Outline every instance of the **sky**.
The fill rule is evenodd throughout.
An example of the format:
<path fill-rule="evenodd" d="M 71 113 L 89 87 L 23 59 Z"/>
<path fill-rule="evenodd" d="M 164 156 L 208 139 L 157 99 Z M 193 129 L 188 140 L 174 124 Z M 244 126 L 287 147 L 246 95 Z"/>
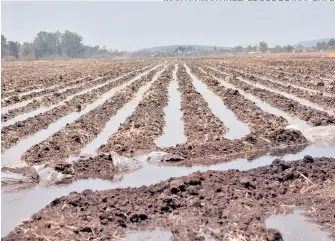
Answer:
<path fill-rule="evenodd" d="M 335 2 L 176 2 L 152 1 L 140 2 L 136 1 L 92 2 L 79 1 L 75 2 L 5 2 L 1 3 L 1 33 L 5 35 L 7 39 L 21 42 L 32 41 L 35 35 L 40 31 L 61 31 L 68 30 L 76 32 L 82 36 L 85 44 L 105 46 L 109 49 L 127 50 L 131 51 L 153 46 L 192 44 L 231 47 L 239 45 L 245 46 L 263 41 L 267 42 L 269 46 L 289 44 L 295 44 L 299 41 L 335 37 Z"/>

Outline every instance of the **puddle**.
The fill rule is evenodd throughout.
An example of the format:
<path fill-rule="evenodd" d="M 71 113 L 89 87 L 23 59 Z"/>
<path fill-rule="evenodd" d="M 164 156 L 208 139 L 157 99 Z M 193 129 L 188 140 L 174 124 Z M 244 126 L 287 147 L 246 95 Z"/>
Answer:
<path fill-rule="evenodd" d="M 220 82 L 220 84 L 226 88 L 235 89 L 233 90 L 238 90 L 240 94 L 244 96 L 247 99 L 255 103 L 259 108 L 268 113 L 273 114 L 277 116 L 285 118 L 289 124 L 290 125 L 299 127 L 299 129 L 309 129 L 311 126 L 306 122 L 302 120 L 295 118 L 294 118 L 287 113 L 263 101 L 257 97 L 249 93 L 248 93 L 241 89 L 236 87 L 230 83 L 226 82 L 222 79 L 218 78 L 213 75 L 209 73 L 208 73 L 201 68 L 199 67 L 200 70 L 205 73 L 208 74 Z"/>
<path fill-rule="evenodd" d="M 181 96 L 179 91 L 179 87 L 176 74 L 177 72 L 178 66 L 177 64 L 173 73 L 173 79 L 170 83 L 168 88 L 168 92 L 169 98 L 168 105 L 164 108 L 165 120 L 165 125 L 163 129 L 163 135 L 156 139 L 155 144 L 161 147 L 171 147 L 186 142 L 187 139 L 184 133 L 184 123 L 182 119 L 181 102 Z"/>
<path fill-rule="evenodd" d="M 129 241 L 152 241 L 156 240 L 165 241 L 170 241 L 172 237 L 172 235 L 171 231 L 168 231 L 156 229 L 157 230 L 138 231 L 131 231 L 127 232 L 125 236 L 122 240 Z"/>
<path fill-rule="evenodd" d="M 185 63 L 185 67 L 192 80 L 193 85 L 197 92 L 201 94 L 206 101 L 213 114 L 221 120 L 227 128 L 227 133 L 223 136 L 228 139 L 239 139 L 249 134 L 250 132 L 248 125 L 240 121 L 233 112 L 226 107 L 222 101 L 220 97 L 216 96 L 212 91 L 208 89 L 206 85 L 202 82 L 194 75 L 191 72 L 188 66 Z"/>
<path fill-rule="evenodd" d="M 32 215 L 47 205 L 51 202 L 57 197 L 67 195 L 71 192 L 75 191 L 80 192 L 87 189 L 98 190 L 105 190 L 111 188 L 113 182 L 96 179 L 89 179 L 75 182 L 69 185 L 64 185 L 52 186 L 48 187 L 36 186 L 23 190 L 15 190 L 15 192 L 11 191 L 7 192 L 2 187 L 1 202 L 1 217 L 2 221 L 1 226 L 1 237 L 5 236 L 19 224 L 21 220 L 28 219 Z"/>
<path fill-rule="evenodd" d="M 69 101 L 76 97 L 77 96 L 85 94 L 89 92 L 107 85 L 132 73 L 132 72 L 125 74 L 118 77 L 110 80 L 106 82 L 102 83 L 80 91 L 74 94 L 69 96 L 64 100 L 54 105 L 47 107 L 41 107 L 35 110 L 17 116 L 11 119 L 1 123 L 1 128 L 14 124 L 19 121 L 23 121 L 31 117 L 41 114 L 59 106 L 65 104 L 65 102 Z M 41 99 L 44 97 L 42 96 L 43 97 L 38 97 L 33 99 L 21 106 L 16 107 L 10 109 L 15 109 L 21 107 L 22 107 L 30 103 L 34 100 Z M 155 67 L 138 75 L 136 78 L 139 76 L 139 78 L 145 75 L 150 71 L 160 66 L 155 66 Z M 145 67 L 141 69 L 139 70 L 141 71 L 146 69 L 149 67 Z M 1 114 L 4 114 L 8 112 L 8 109 L 6 112 Z M 7 107 L 12 107 L 13 105 L 9 106 Z M 21 103 L 16 103 L 19 104 L 24 102 L 19 102 Z M 65 91 L 64 88 L 63 91 Z"/>
<path fill-rule="evenodd" d="M 309 146 L 302 151 L 295 154 L 286 154 L 270 156 L 266 155 L 250 161 L 244 158 L 240 158 L 230 162 L 223 163 L 207 166 L 180 167 L 174 166 L 158 166 L 148 163 L 144 163 L 143 167 L 122 177 L 120 181 L 114 182 L 96 179 L 80 180 L 67 185 L 49 186 L 43 186 L 35 184 L 35 186 L 28 186 L 24 189 L 18 189 L 6 191 L 7 187 L 2 186 L 2 220 L 1 231 L 3 236 L 13 229 L 21 220 L 26 219 L 58 197 L 66 195 L 73 191 L 79 192 L 86 189 L 101 190 L 117 188 L 136 187 L 147 185 L 155 184 L 173 177 L 179 177 L 187 175 L 197 171 L 220 170 L 238 169 L 239 170 L 247 170 L 261 166 L 268 165 L 276 158 L 281 158 L 287 161 L 291 161 L 301 159 L 306 155 L 310 155 L 314 157 L 321 157 L 323 156 L 335 158 L 335 151 L 334 147 L 327 147 Z"/>
<path fill-rule="evenodd" d="M 283 240 L 288 241 L 317 241 L 315 240 L 324 241 L 333 241 L 326 232 L 322 231 L 318 225 L 309 221 L 307 218 L 302 215 L 302 210 L 296 209 L 293 214 L 281 215 L 273 215 L 269 218 L 265 220 L 265 225 L 266 223 L 267 228 L 271 228 L 278 229 L 281 233 L 283 237 Z"/>
<path fill-rule="evenodd" d="M 107 122 L 105 127 L 94 140 L 86 145 L 81 151 L 81 155 L 92 155 L 96 154 L 97 149 L 104 144 L 106 144 L 110 136 L 117 132 L 121 124 L 125 122 L 128 117 L 131 116 L 142 99 L 145 92 L 148 91 L 152 84 L 157 80 L 160 75 L 166 68 L 156 73 L 151 81 L 145 85 L 140 88 L 135 97 L 122 107 L 115 115 L 111 117 L 109 121 Z M 71 157 L 66 161 L 70 161 L 75 159 L 75 157 Z"/>
<path fill-rule="evenodd" d="M 31 136 L 23 139 L 15 146 L 5 151 L 1 156 L 2 166 L 6 165 L 21 164 L 21 156 L 31 147 L 40 143 L 66 126 L 66 125 L 75 121 L 82 116 L 101 105 L 111 98 L 119 91 L 125 88 L 152 70 L 160 66 L 157 66 L 137 76 L 125 83 L 102 94 L 100 98 L 85 107 L 82 111 L 78 112 L 73 112 L 59 119 L 53 123 L 48 126 L 47 128 L 37 132 Z"/>

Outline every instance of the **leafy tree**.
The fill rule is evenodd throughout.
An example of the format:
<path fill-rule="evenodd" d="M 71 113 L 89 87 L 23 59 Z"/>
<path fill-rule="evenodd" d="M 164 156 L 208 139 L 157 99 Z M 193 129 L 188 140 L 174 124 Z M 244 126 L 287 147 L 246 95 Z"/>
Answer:
<path fill-rule="evenodd" d="M 260 42 L 259 45 L 260 49 L 262 52 L 266 52 L 268 50 L 268 46 L 266 42 Z"/>
<path fill-rule="evenodd" d="M 3 56 L 7 56 L 8 54 L 8 46 L 6 37 L 3 35 L 1 35 L 1 59 Z"/>
<path fill-rule="evenodd" d="M 25 42 L 24 42 L 21 47 L 20 50 L 20 55 L 23 56 L 33 55 L 34 49 L 33 50 L 33 45 L 31 43 Z"/>
<path fill-rule="evenodd" d="M 294 49 L 294 47 L 290 45 L 287 45 L 283 47 L 284 52 L 292 52 Z"/>
<path fill-rule="evenodd" d="M 37 34 L 37 35 L 34 40 L 33 44 L 36 51 L 35 51 L 38 56 L 39 57 L 61 55 L 61 50 L 60 41 L 61 33 L 59 32 L 51 33 L 42 31 Z"/>
<path fill-rule="evenodd" d="M 316 47 L 317 50 L 323 50 L 327 49 L 327 42 L 325 41 L 321 41 L 323 42 L 317 42 Z"/>
<path fill-rule="evenodd" d="M 10 41 L 8 43 L 8 52 L 10 56 L 15 56 L 13 57 L 19 58 L 20 46 L 20 44 L 18 42 Z"/>
<path fill-rule="evenodd" d="M 84 47 L 82 43 L 80 42 L 84 39 L 81 36 L 76 33 L 66 30 L 64 34 L 61 35 L 61 41 L 62 53 L 67 56 L 70 57 L 75 57 L 79 56 L 83 51 L 84 53 Z"/>
<path fill-rule="evenodd" d="M 273 52 L 276 53 L 278 53 L 283 52 L 283 48 L 281 46 L 277 45 L 273 48 Z"/>
<path fill-rule="evenodd" d="M 243 52 L 243 47 L 241 46 L 237 46 L 233 48 L 233 51 L 236 52 Z"/>
<path fill-rule="evenodd" d="M 330 48 L 334 48 L 335 46 L 335 39 L 333 38 L 328 41 L 328 45 Z"/>

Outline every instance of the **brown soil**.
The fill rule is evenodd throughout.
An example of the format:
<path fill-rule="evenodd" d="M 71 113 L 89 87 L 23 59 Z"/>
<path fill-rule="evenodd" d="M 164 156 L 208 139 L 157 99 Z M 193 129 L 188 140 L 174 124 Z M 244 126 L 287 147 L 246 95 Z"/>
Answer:
<path fill-rule="evenodd" d="M 1 98 L 17 95 L 17 94 L 33 90 L 37 88 L 42 88 L 65 83 L 76 79 L 90 77 L 95 78 L 104 76 L 109 71 L 113 72 L 113 68 L 121 68 L 119 67 L 135 64 L 140 64 L 144 62 L 134 60 L 126 61 L 87 60 L 67 60 L 63 61 L 59 60 L 57 61 L 31 61 L 11 62 L 3 63 L 1 67 L 2 78 L 1 85 L 2 93 Z M 146 63 L 150 64 L 154 62 L 147 59 Z"/>
<path fill-rule="evenodd" d="M 281 95 L 262 89 L 253 86 L 242 81 L 237 79 L 236 76 L 228 78 L 226 78 L 227 76 L 219 73 L 208 68 L 205 68 L 205 70 L 219 78 L 223 79 L 228 82 L 239 88 L 243 89 L 245 91 L 250 93 L 272 105 L 288 113 L 297 118 L 305 121 L 314 126 L 326 125 L 335 124 L 335 118 L 324 112 L 316 110 L 312 108 L 309 108 L 303 105 L 296 101 L 287 98 Z M 252 80 L 251 78 L 247 80 Z"/>
<path fill-rule="evenodd" d="M 227 159 L 222 156 L 240 153 L 251 152 L 262 149 L 271 149 L 277 146 L 308 143 L 307 141 L 299 131 L 285 129 L 286 122 L 281 118 L 265 113 L 258 107 L 250 101 L 247 100 L 235 90 L 227 89 L 220 86 L 216 80 L 207 76 L 201 75 L 201 79 L 209 86 L 238 117 L 249 125 L 251 133 L 245 137 L 237 140 L 228 140 L 223 137 L 225 128 L 223 123 L 213 115 L 207 104 L 201 95 L 194 90 L 191 81 L 184 68 L 180 68 L 178 72 L 178 77 L 180 84 L 180 90 L 182 94 L 182 108 L 185 127 L 185 134 L 189 140 L 184 144 L 178 145 L 174 148 L 166 148 L 165 151 L 181 155 L 188 159 L 206 158 L 213 159 Z M 258 126 L 262 126 L 261 130 Z"/>
<path fill-rule="evenodd" d="M 72 163 L 60 162 L 50 163 L 45 166 L 50 167 L 63 174 L 68 174 L 73 177 L 62 181 L 69 182 L 82 179 L 95 178 L 110 180 L 112 180 L 115 173 L 115 169 L 113 159 L 110 154 L 100 154 L 94 157 L 82 158 Z M 40 179 L 36 170 L 32 167 L 14 168 L 4 167 L 0 169 L 3 172 L 8 171 L 19 174 L 31 178 L 32 181 L 38 182 Z"/>
<path fill-rule="evenodd" d="M 38 131 L 47 128 L 50 124 L 68 114 L 72 112 L 79 111 L 89 104 L 93 103 L 97 99 L 104 93 L 111 89 L 121 85 L 129 81 L 133 77 L 140 73 L 136 71 L 130 74 L 115 81 L 107 85 L 94 90 L 85 94 L 76 96 L 72 99 L 64 104 L 54 108 L 48 111 L 27 119 L 23 121 L 20 121 L 12 125 L 2 128 L 1 132 L 2 140 L 1 150 L 2 152 L 18 143 L 20 139 L 33 134 Z"/>
<path fill-rule="evenodd" d="M 139 153 L 149 152 L 156 149 L 154 142 L 156 138 L 163 134 L 164 120 L 164 113 L 163 108 L 167 105 L 168 99 L 168 94 L 167 87 L 172 77 L 173 65 L 170 65 L 150 88 L 141 102 L 130 117 L 128 117 L 124 124 L 122 124 L 116 133 L 110 137 L 107 144 L 102 146 L 98 151 L 107 152 L 112 150 L 121 155 L 133 156 Z"/>
<path fill-rule="evenodd" d="M 60 93 L 56 92 L 62 89 L 66 87 L 66 86 L 59 87 L 52 91 L 50 90 L 51 94 L 45 96 L 41 99 L 34 100 L 34 101 L 22 107 L 8 111 L 9 112 L 1 116 L 1 120 L 6 121 L 18 115 L 32 111 L 41 107 L 45 107 L 53 105 L 58 103 L 66 99 L 66 97 L 70 96 L 83 90 L 87 89 L 96 85 L 102 84 L 110 80 L 118 77 L 125 74 L 129 74 L 133 72 L 128 70 L 144 67 L 145 66 L 133 66 L 132 68 L 122 69 L 123 68 L 114 69 L 112 73 L 108 72 L 105 76 L 97 79 L 88 78 L 88 81 L 81 81 L 81 84 L 86 83 L 85 85 L 81 85 L 77 87 L 72 85 L 72 88 Z M 139 71 L 134 70 L 138 73 Z"/>
<path fill-rule="evenodd" d="M 32 220 L 26 221 L 9 234 L 4 240 L 46 240 L 50 239 L 81 240 L 115 240 L 127 230 L 131 229 L 160 227 L 172 231 L 174 240 L 204 240 L 204 234 L 210 235 L 216 239 L 225 240 L 241 235 L 247 240 L 261 240 L 274 241 L 282 240 L 280 232 L 265 227 L 264 220 L 272 214 L 288 212 L 295 206 L 306 210 L 316 207 L 316 212 L 309 215 L 335 237 L 335 218 L 332 214 L 335 207 L 334 195 L 328 192 L 333 188 L 332 183 L 335 179 L 335 159 L 305 157 L 304 160 L 287 163 L 276 159 L 271 165 L 242 172 L 235 170 L 222 172 L 218 171 L 198 172 L 185 177 L 171 179 L 152 186 L 136 188 L 129 188 L 101 191 L 86 190 L 81 193 L 74 192 L 67 196 L 56 199 L 49 205 L 33 215 Z"/>
<path fill-rule="evenodd" d="M 157 70 L 153 70 L 149 74 L 134 82 L 124 89 L 118 92 L 111 98 L 105 102 L 105 103 L 84 115 L 58 132 L 39 144 L 32 147 L 22 157 L 28 164 L 44 163 L 50 163 L 64 160 L 66 158 L 70 155 L 75 155 L 79 154 L 82 147 L 83 147 L 96 137 L 105 126 L 106 122 L 121 108 L 131 99 L 132 99 L 140 87 L 144 85 L 147 82 L 151 81 L 153 76 Z"/>

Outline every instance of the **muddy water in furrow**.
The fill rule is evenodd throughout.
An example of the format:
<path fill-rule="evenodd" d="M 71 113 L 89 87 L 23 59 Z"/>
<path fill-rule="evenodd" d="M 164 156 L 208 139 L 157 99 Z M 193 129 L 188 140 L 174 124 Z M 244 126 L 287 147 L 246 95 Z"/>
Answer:
<path fill-rule="evenodd" d="M 145 163 L 142 168 L 124 176 L 120 181 L 113 182 L 104 180 L 94 179 L 79 180 L 69 184 L 53 186 L 46 186 L 35 184 L 26 185 L 21 188 L 12 189 L 7 187 L 2 187 L 2 224 L 1 231 L 2 237 L 6 235 L 18 225 L 20 221 L 27 219 L 32 215 L 58 197 L 66 195 L 73 191 L 80 192 L 87 189 L 96 190 L 104 190 L 117 188 L 138 187 L 145 185 L 155 184 L 173 177 L 179 177 L 191 174 L 197 171 L 222 170 L 238 169 L 242 171 L 271 164 L 274 159 L 281 158 L 287 161 L 291 161 L 300 159 L 306 155 L 310 155 L 314 157 L 320 157 L 324 156 L 331 157 L 335 157 L 334 147 L 326 147 L 310 146 L 301 151 L 294 154 L 271 155 L 267 155 L 256 158 L 253 161 L 241 158 L 225 163 L 206 166 L 181 167 L 173 166 L 159 166 L 143 162 Z M 134 159 L 145 161 L 143 156 L 139 156 Z"/>
<path fill-rule="evenodd" d="M 161 74 L 166 69 L 164 69 L 155 74 L 152 81 L 141 87 L 134 98 L 119 110 L 116 115 L 115 115 L 106 123 L 105 127 L 96 138 L 84 147 L 81 151 L 81 155 L 87 156 L 96 154 L 98 148 L 107 143 L 110 136 L 117 132 L 121 124 L 125 122 L 128 117 L 132 115 L 138 105 L 143 98 L 143 96 L 149 89 L 154 82 L 158 79 Z M 73 160 L 72 156 L 69 160 Z"/>
<path fill-rule="evenodd" d="M 14 124 L 19 121 L 23 121 L 31 117 L 33 117 L 39 114 L 43 113 L 66 103 L 66 102 L 71 100 L 77 96 L 85 94 L 102 87 L 107 85 L 124 77 L 132 73 L 133 73 L 133 71 L 125 74 L 102 83 L 82 90 L 65 98 L 64 100 L 54 105 L 48 106 L 49 107 L 43 106 L 37 109 L 17 116 L 11 119 L 1 123 L 1 128 Z M 33 99 L 15 104 L 13 106 L 18 105 L 14 108 L 10 108 L 14 109 L 25 106 L 37 99 L 42 99 L 44 96 L 36 98 Z M 141 69 L 138 71 L 142 71 L 149 68 L 145 67 Z M 8 110 L 3 113 L 1 114 L 4 114 L 9 111 Z M 97 79 L 93 81 L 97 81 L 100 79 Z M 76 87 L 72 87 L 68 89 L 75 88 Z M 82 84 L 83 85 L 86 83 Z"/>
<path fill-rule="evenodd" d="M 224 137 L 228 139 L 238 139 L 244 137 L 250 133 L 248 125 L 240 121 L 233 112 L 226 107 L 220 98 L 213 93 L 204 83 L 197 79 L 197 77 L 192 73 L 187 65 L 185 65 L 187 72 L 192 79 L 193 84 L 197 92 L 199 92 L 206 100 L 210 108 L 214 115 L 215 115 L 224 123 L 228 130 L 225 134 Z"/>
<path fill-rule="evenodd" d="M 182 120 L 181 103 L 181 96 L 179 90 L 179 85 L 177 79 L 177 75 L 178 65 L 176 65 L 173 74 L 173 79 L 170 83 L 168 89 L 169 100 L 168 105 L 164 108 L 165 118 L 165 125 L 163 129 L 163 135 L 156 139 L 155 144 L 161 147 L 169 147 L 186 142 L 186 137 L 184 133 L 184 124 Z"/>
<path fill-rule="evenodd" d="M 310 222 L 307 218 L 302 215 L 302 210 L 296 209 L 292 214 L 280 215 L 273 215 L 265 220 L 266 227 L 271 228 L 278 229 L 281 233 L 285 241 L 295 241 L 299 240 L 306 241 L 314 241 L 318 240 L 327 241 L 332 241 L 328 233 L 324 232 L 317 224 Z"/>
<path fill-rule="evenodd" d="M 321 91 L 300 86 L 290 83 L 289 84 L 284 82 L 278 81 L 280 80 L 275 80 L 271 78 L 267 77 L 264 77 L 256 74 L 252 74 L 258 78 L 272 82 L 272 83 L 281 85 L 285 87 L 291 86 L 298 89 L 309 92 L 315 94 L 319 94 Z M 335 94 L 330 93 L 322 91 L 322 95 L 328 97 L 335 97 Z"/>
<path fill-rule="evenodd" d="M 31 97 L 34 99 L 37 99 L 44 96 L 49 95 L 56 92 L 60 93 L 72 88 L 85 84 L 86 84 L 86 82 L 73 85 L 73 86 L 70 84 L 77 82 L 79 82 L 86 79 L 84 78 L 86 77 L 77 79 L 64 83 L 64 85 L 59 85 L 47 87 L 46 88 L 34 89 L 33 90 L 17 94 L 16 96 L 18 97 L 22 97 L 35 93 L 37 94 L 43 91 L 51 90 L 51 91 L 35 97 Z M 7 97 L 0 100 L 5 101 L 11 98 L 12 97 Z M 100 79 L 103 77 L 100 77 L 94 80 L 92 81 L 95 81 Z M 67 87 L 64 87 L 65 84 Z M 67 86 L 68 84 L 69 86 Z"/>
<path fill-rule="evenodd" d="M 329 109 L 327 109 L 306 99 L 301 98 L 294 95 L 271 88 L 259 83 L 254 83 L 246 79 L 237 77 L 239 78 L 238 79 L 246 83 L 256 87 L 259 88 L 267 90 L 281 95 L 289 99 L 291 99 L 300 103 L 301 104 L 311 108 L 313 108 L 320 111 L 323 111 L 329 114 L 330 115 L 335 115 L 334 111 Z"/>
<path fill-rule="evenodd" d="M 50 136 L 54 134 L 63 128 L 68 124 L 73 122 L 82 116 L 101 105 L 109 99 L 113 97 L 115 93 L 125 88 L 134 82 L 147 74 L 150 70 L 141 74 L 137 76 L 131 80 L 117 87 L 112 89 L 105 93 L 98 99 L 92 103 L 88 105 L 82 110 L 79 112 L 73 112 L 65 116 L 60 119 L 49 125 L 47 129 L 44 129 L 28 137 L 21 140 L 18 144 L 11 148 L 7 150 L 3 153 L 1 158 L 2 162 L 2 166 L 10 164 L 10 165 L 17 164 L 22 164 L 21 157 L 28 149 L 37 144 L 45 140 Z M 152 70 L 157 68 L 159 66 L 155 66 Z"/>
<path fill-rule="evenodd" d="M 302 120 L 295 118 L 291 116 L 287 113 L 265 102 L 253 95 L 249 93 L 248 93 L 241 89 L 236 87 L 233 85 L 207 72 L 203 69 L 199 67 L 200 70 L 204 73 L 208 74 L 212 77 L 220 82 L 220 84 L 226 88 L 235 89 L 233 90 L 238 90 L 241 95 L 253 102 L 260 108 L 264 111 L 271 114 L 285 118 L 290 125 L 295 126 L 302 129 L 307 129 L 311 127 L 308 123 Z"/>

